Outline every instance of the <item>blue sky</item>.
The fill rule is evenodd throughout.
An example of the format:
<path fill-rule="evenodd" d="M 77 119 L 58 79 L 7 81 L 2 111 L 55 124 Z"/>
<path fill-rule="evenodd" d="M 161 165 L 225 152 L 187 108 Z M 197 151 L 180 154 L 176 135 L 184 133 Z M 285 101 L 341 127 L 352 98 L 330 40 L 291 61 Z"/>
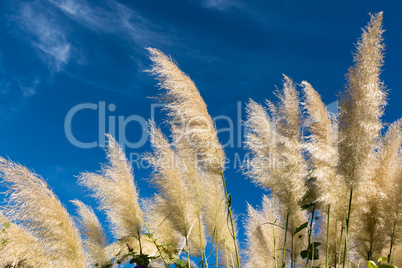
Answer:
<path fill-rule="evenodd" d="M 78 0 L 52 0 L 30 1 L 2 0 L 0 6 L 2 15 L 0 19 L 0 156 L 7 157 L 32 169 L 43 176 L 72 214 L 75 210 L 68 201 L 76 198 L 95 206 L 83 188 L 76 185 L 76 177 L 81 172 L 98 170 L 105 160 L 102 148 L 80 148 L 71 143 L 66 136 L 65 129 L 66 116 L 71 109 L 85 103 L 98 106 L 97 111 L 89 109 L 79 110 L 72 120 L 72 134 L 82 142 L 99 141 L 98 135 L 99 107 L 104 103 L 106 108 L 113 103 L 115 111 L 106 110 L 106 129 L 110 126 L 110 118 L 151 117 L 153 99 L 148 98 L 158 94 L 155 80 L 144 71 L 151 67 L 145 47 L 155 47 L 172 56 L 179 65 L 196 83 L 212 116 L 228 116 L 238 125 L 238 104 L 242 106 L 241 113 L 244 120 L 244 104 L 250 97 L 259 103 L 272 98 L 276 86 L 281 87 L 282 74 L 288 75 L 298 83 L 306 79 L 317 89 L 327 104 L 333 103 L 345 83 L 344 75 L 352 64 L 352 52 L 357 39 L 369 19 L 369 13 L 384 11 L 386 54 L 382 77 L 390 93 L 384 121 L 391 122 L 401 117 L 402 53 L 402 21 L 400 14 L 402 4 L 397 1 L 332 1 L 194 0 L 100 1 Z M 263 191 L 256 187 L 231 165 L 226 172 L 234 209 L 242 221 L 247 201 L 253 205 L 259 205 Z M 150 197 L 153 192 L 144 179 L 150 176 L 150 169 L 136 169 L 135 176 L 142 197 Z M 138 141 L 144 133 L 141 125 L 134 121 L 127 124 L 124 134 L 130 142 Z M 233 148 L 226 148 L 227 156 L 233 160 L 235 153 L 244 154 L 244 149 L 236 142 L 242 135 L 236 131 L 234 135 L 236 143 Z M 127 155 L 143 153 L 150 149 L 149 141 L 138 148 L 126 148 Z M 156 121 L 161 122 L 164 116 L 156 108 Z M 224 120 L 216 122 L 219 129 L 228 127 Z M 223 132 L 220 137 L 224 143 L 229 136 Z"/>

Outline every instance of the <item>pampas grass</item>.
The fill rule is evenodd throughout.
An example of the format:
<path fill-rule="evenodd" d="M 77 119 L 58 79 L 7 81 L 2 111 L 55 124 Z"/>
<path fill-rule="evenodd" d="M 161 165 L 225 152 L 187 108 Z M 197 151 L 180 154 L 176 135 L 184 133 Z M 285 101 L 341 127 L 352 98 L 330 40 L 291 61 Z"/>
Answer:
<path fill-rule="evenodd" d="M 7 189 L 5 203 L 0 214 L 0 264 L 4 267 L 117 267 L 128 262 L 139 267 L 195 267 L 196 257 L 201 259 L 199 266 L 234 267 L 306 267 L 354 267 L 368 260 L 387 255 L 389 264 L 399 264 L 402 239 L 402 119 L 391 124 L 384 135 L 382 117 L 386 103 L 386 93 L 379 75 L 383 63 L 382 12 L 372 16 L 357 45 L 354 62 L 347 75 L 347 87 L 340 97 L 340 112 L 338 116 L 329 113 L 318 92 L 306 80 L 301 83 L 303 98 L 299 98 L 298 85 L 285 75 L 283 79 L 283 88 L 276 92 L 277 101 L 267 101 L 265 106 L 250 100 L 247 105 L 246 135 L 245 145 L 251 156 L 245 173 L 253 182 L 268 191 L 259 209 L 247 204 L 245 227 L 247 239 L 242 263 L 237 238 L 236 217 L 233 213 L 224 175 L 225 154 L 217 136 L 217 129 L 195 84 L 170 57 L 153 48 L 148 49 L 153 65 L 149 72 L 157 77 L 163 93 L 158 99 L 167 111 L 166 123 L 170 128 L 171 136 L 166 136 L 154 122 L 150 122 L 152 152 L 143 155 L 153 169 L 149 182 L 156 188 L 156 193 L 149 198 L 140 199 L 132 168 L 123 150 L 111 135 L 107 135 L 108 141 L 106 148 L 107 161 L 98 173 L 82 172 L 77 182 L 86 187 L 99 204 L 99 210 L 105 213 L 107 222 L 114 239 L 109 245 L 106 234 L 92 208 L 77 200 L 72 201 L 77 208 L 76 224 L 62 204 L 41 177 L 19 164 L 0 158 L 0 178 Z"/>
<path fill-rule="evenodd" d="M 154 168 L 154 172 L 151 181 L 158 189 L 167 206 L 165 208 L 167 214 L 171 222 L 172 228 L 178 232 L 186 240 L 186 252 L 191 253 L 202 251 L 200 247 L 202 243 L 200 240 L 206 240 L 201 236 L 194 235 L 204 228 L 199 226 L 197 206 L 194 199 L 191 194 L 191 190 L 188 186 L 179 163 L 180 160 L 176 153 L 171 147 L 168 141 L 161 132 L 154 124 L 151 124 L 151 139 L 154 149 L 154 153 L 146 158 Z M 188 248 L 191 240 L 192 248 Z"/>
<path fill-rule="evenodd" d="M 298 204 L 307 192 L 304 180 L 307 173 L 307 167 L 304 159 L 301 135 L 301 121 L 298 95 L 292 81 L 285 75 L 283 91 L 277 94 L 279 99 L 278 105 L 270 103 L 270 114 L 261 106 L 252 101 L 247 105 L 248 119 L 246 122 L 247 131 L 245 144 L 252 154 L 250 169 L 246 173 L 258 184 L 266 188 L 272 189 L 273 193 L 287 209 L 286 213 L 292 214 L 298 208 Z"/>
<path fill-rule="evenodd" d="M 51 267 L 53 264 L 52 256 L 47 252 L 43 243 L 30 232 L 23 228 L 11 222 L 7 217 L 0 213 L 0 221 L 1 233 L 0 237 L 2 244 L 0 248 L 0 266 L 4 267 L 8 265 L 19 265 L 23 264 L 27 266 L 38 267 Z"/>
<path fill-rule="evenodd" d="M 321 202 L 324 207 L 330 206 L 332 210 L 331 214 L 339 220 L 343 220 L 347 206 L 346 197 L 347 188 L 343 178 L 338 172 L 337 125 L 334 116 L 330 115 L 320 96 L 308 82 L 304 81 L 302 83 L 305 99 L 304 106 L 308 115 L 308 120 L 307 125 L 310 132 L 306 146 L 309 156 L 309 163 L 312 170 L 310 175 L 315 178 L 314 184 L 316 185 L 318 193 L 317 201 Z"/>
<path fill-rule="evenodd" d="M 165 105 L 169 118 L 167 122 L 171 125 L 175 135 L 181 139 L 186 139 L 191 148 L 194 156 L 196 155 L 203 167 L 208 171 L 219 174 L 224 167 L 224 160 L 225 156 L 222 146 L 218 140 L 214 123 L 207 110 L 206 105 L 194 83 L 186 74 L 182 72 L 174 62 L 160 51 L 153 48 L 148 48 L 153 64 L 152 68 L 149 72 L 157 77 L 159 81 L 159 86 L 164 89 L 164 93 L 158 100 Z"/>
<path fill-rule="evenodd" d="M 251 160 L 250 168 L 246 173 L 259 185 L 272 189 L 273 193 L 286 208 L 288 214 L 292 214 L 307 191 L 304 180 L 307 173 L 307 167 L 303 155 L 303 151 L 300 128 L 301 124 L 300 111 L 298 97 L 293 83 L 289 78 L 285 76 L 283 92 L 278 93 L 279 101 L 278 105 L 270 103 L 270 111 L 271 115 L 260 105 L 251 100 L 247 106 L 248 118 L 246 125 L 248 129 L 245 144 L 253 156 Z"/>
<path fill-rule="evenodd" d="M 307 174 L 307 165 L 304 158 L 301 131 L 301 126 L 302 120 L 300 111 L 298 94 L 292 81 L 286 75 L 284 77 L 283 91 L 277 93 L 279 100 L 278 104 L 268 102 L 270 115 L 262 106 L 252 101 L 247 105 L 248 119 L 245 124 L 248 129 L 246 137 L 246 146 L 251 152 L 252 156 L 250 168 L 246 173 L 258 184 L 264 187 L 272 190 L 272 195 L 276 197 L 283 206 L 282 216 L 285 220 L 285 234 L 282 265 L 284 265 L 285 259 L 286 244 L 288 233 L 293 234 L 296 228 L 306 220 L 305 213 L 299 210 L 299 205 L 307 193 L 307 189 L 305 181 Z M 293 253 L 293 247 L 299 248 L 299 240 L 294 241 L 292 234 L 290 237 L 291 241 L 290 250 Z M 293 255 L 290 257 L 292 264 L 294 260 Z"/>
<path fill-rule="evenodd" d="M 277 260 L 282 258 L 280 252 L 276 252 L 276 243 L 282 241 L 275 241 L 276 237 L 283 238 L 283 229 L 277 227 L 275 226 L 284 223 L 276 219 L 273 211 L 274 201 L 267 196 L 263 196 L 262 207 L 260 211 L 255 209 L 248 204 L 247 209 L 247 221 L 245 225 L 247 240 L 247 255 L 248 259 L 246 267 L 261 267 L 265 266 L 270 267 L 278 267 Z"/>
<path fill-rule="evenodd" d="M 80 268 L 87 267 L 88 264 L 85 257 L 81 239 L 78 230 L 64 207 L 42 178 L 26 168 L 20 165 L 0 157 L 0 175 L 3 185 L 8 188 L 6 200 L 7 204 L 3 209 L 10 220 L 18 224 L 30 233 L 43 244 L 46 252 L 51 255 L 51 259 L 56 267 L 75 267 Z M 27 238 L 32 244 L 34 240 L 28 234 Z"/>
<path fill-rule="evenodd" d="M 354 57 L 355 65 L 349 69 L 347 76 L 348 82 L 348 87 L 345 92 L 341 95 L 340 103 L 339 128 L 339 164 L 341 172 L 349 185 L 358 185 L 371 176 L 372 172 L 371 163 L 378 136 L 382 128 L 382 123 L 380 119 L 383 113 L 386 95 L 383 84 L 379 77 L 381 68 L 383 64 L 383 54 L 384 46 L 382 42 L 382 12 L 376 15 L 371 17 L 371 21 L 367 27 L 363 32 L 362 36 L 357 45 L 357 51 Z"/>
<path fill-rule="evenodd" d="M 217 132 L 212 119 L 207 110 L 206 105 L 194 83 L 186 74 L 182 72 L 172 60 L 157 49 L 148 48 L 153 63 L 153 67 L 149 72 L 156 76 L 159 81 L 159 86 L 166 91 L 164 95 L 158 99 L 164 104 L 169 116 L 167 123 L 169 123 L 179 149 L 181 139 L 186 139 L 185 143 L 189 154 L 195 156 L 201 168 L 211 176 L 216 175 L 220 175 L 222 181 L 230 223 L 231 235 L 233 239 L 236 256 L 237 267 L 240 266 L 240 259 L 236 237 L 236 231 L 234 219 L 223 173 L 224 169 L 225 155 L 217 136 Z"/>
<path fill-rule="evenodd" d="M 139 204 L 137 188 L 135 184 L 131 165 L 126 158 L 124 153 L 116 141 L 111 135 L 107 135 L 108 139 L 106 150 L 107 158 L 109 162 L 101 168 L 100 174 L 94 173 L 82 173 L 79 179 L 79 183 L 87 188 L 91 191 L 91 196 L 98 200 L 100 209 L 105 212 L 109 223 L 111 224 L 113 236 L 117 239 L 128 237 L 134 237 L 140 241 L 143 219 L 143 215 L 142 210 Z"/>
<path fill-rule="evenodd" d="M 81 234 L 85 237 L 84 244 L 85 249 L 89 259 L 92 263 L 102 266 L 108 264 L 109 258 L 105 250 L 108 245 L 106 235 L 98 219 L 93 210 L 82 202 L 78 200 L 74 200 L 73 203 L 77 208 L 77 214 L 79 215 L 78 224 L 80 228 Z"/>

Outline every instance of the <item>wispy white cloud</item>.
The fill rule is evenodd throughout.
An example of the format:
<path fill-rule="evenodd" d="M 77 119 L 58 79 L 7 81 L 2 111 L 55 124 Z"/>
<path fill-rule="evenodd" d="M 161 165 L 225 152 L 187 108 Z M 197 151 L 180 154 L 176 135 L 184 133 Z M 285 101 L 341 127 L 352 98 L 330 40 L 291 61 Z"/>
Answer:
<path fill-rule="evenodd" d="M 57 20 L 56 15 L 46 10 L 40 2 L 35 1 L 33 2 L 20 3 L 18 10 L 13 19 L 16 22 L 20 29 L 28 35 L 24 35 L 38 51 L 43 60 L 46 62 L 53 71 L 59 71 L 70 61 L 71 55 L 71 44 L 68 40 L 64 29 Z"/>
<path fill-rule="evenodd" d="M 115 19 L 116 15 L 109 11 L 97 6 L 90 6 L 87 2 L 78 0 L 47 0 L 52 4 L 63 12 L 71 18 L 94 31 L 99 32 L 113 32 L 116 27 Z"/>
<path fill-rule="evenodd" d="M 225 11 L 229 9 L 234 7 L 238 7 L 240 4 L 240 2 L 236 0 L 201 0 L 201 5 L 206 8 L 216 9 L 221 11 Z"/>
<path fill-rule="evenodd" d="M 36 90 L 40 83 L 40 79 L 37 77 L 32 80 L 28 79 L 22 79 L 11 74 L 7 72 L 7 71 L 3 64 L 2 59 L 2 54 L 0 50 L 0 95 L 6 96 L 11 95 L 16 95 L 19 97 L 30 97 L 36 94 Z"/>
<path fill-rule="evenodd" d="M 36 94 L 37 92 L 37 88 L 40 83 L 40 79 L 39 78 L 35 78 L 31 83 L 27 84 L 23 83 L 20 83 L 19 86 L 23 96 L 26 97 L 30 97 Z"/>
<path fill-rule="evenodd" d="M 107 8 L 98 5 L 96 6 L 90 4 L 84 0 L 47 0 L 68 16 L 79 23 L 83 26 L 95 32 L 102 33 L 107 33 L 115 35 L 135 43 L 139 46 L 146 46 L 147 44 L 165 42 L 169 40 L 168 36 L 162 34 L 161 31 L 153 31 L 152 28 L 158 28 L 134 10 L 116 1 L 111 0 L 107 2 L 108 4 Z"/>

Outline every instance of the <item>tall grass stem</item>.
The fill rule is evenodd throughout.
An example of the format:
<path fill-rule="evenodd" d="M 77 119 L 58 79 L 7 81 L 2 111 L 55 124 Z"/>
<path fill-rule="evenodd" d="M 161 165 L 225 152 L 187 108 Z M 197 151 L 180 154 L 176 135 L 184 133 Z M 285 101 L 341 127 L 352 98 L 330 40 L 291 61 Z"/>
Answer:
<path fill-rule="evenodd" d="M 228 210 L 229 215 L 231 224 L 233 238 L 234 242 L 236 257 L 238 268 L 241 268 L 240 262 L 240 258 L 238 250 L 236 235 L 236 233 L 233 218 L 231 208 L 231 201 L 229 198 L 229 197 L 226 186 L 225 180 L 222 169 L 220 172 L 225 193 Z"/>
<path fill-rule="evenodd" d="M 289 217 L 289 213 L 288 211 L 286 218 L 285 232 L 284 237 L 283 253 L 282 260 L 282 267 L 286 267 L 285 259 L 286 251 L 286 243 L 287 237 L 288 225 Z"/>
<path fill-rule="evenodd" d="M 274 203 L 272 199 L 271 205 L 272 203 L 272 207 L 273 223 L 274 223 L 273 226 L 273 236 L 274 252 L 275 268 L 278 268 L 277 261 L 276 243 L 276 239 L 275 226 L 276 221 L 275 218 L 275 212 Z"/>
<path fill-rule="evenodd" d="M 344 267 L 346 267 L 347 253 L 348 236 L 350 223 L 351 206 L 352 204 L 353 188 L 353 184 L 351 187 L 350 194 L 350 196 L 348 212 L 348 217 L 346 218 L 345 227 L 345 239 L 344 254 L 344 258 L 343 263 Z"/>
<path fill-rule="evenodd" d="M 328 259 L 329 251 L 329 235 L 330 219 L 330 205 L 328 205 L 327 220 L 327 229 L 326 246 L 326 262 L 325 267 L 328 268 L 329 262 L 329 257 Z M 335 235 L 337 235 L 336 233 Z"/>

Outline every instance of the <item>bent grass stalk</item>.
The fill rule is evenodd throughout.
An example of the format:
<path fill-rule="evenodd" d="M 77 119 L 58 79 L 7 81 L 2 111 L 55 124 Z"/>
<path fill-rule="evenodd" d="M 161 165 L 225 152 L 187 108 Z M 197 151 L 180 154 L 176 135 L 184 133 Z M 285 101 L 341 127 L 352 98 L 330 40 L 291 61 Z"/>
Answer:
<path fill-rule="evenodd" d="M 202 228 L 201 217 L 200 213 L 198 213 L 199 229 L 200 243 L 201 255 L 200 253 L 201 257 L 202 267 L 203 268 L 206 266 L 208 268 L 207 260 L 205 258 L 205 263 L 204 260 L 204 248 L 202 236 Z"/>
<path fill-rule="evenodd" d="M 312 254 L 313 258 L 312 259 L 312 265 L 310 266 L 313 266 L 314 260 L 314 256 L 315 252 L 314 248 L 313 233 L 313 224 L 315 212 L 315 205 L 313 210 L 310 223 L 310 227 L 308 241 L 307 256 L 309 256 L 310 252 L 310 242 L 312 246 L 311 247 L 313 251 Z M 309 257 L 307 257 L 306 264 L 306 268 L 308 267 L 309 259 Z"/>
<path fill-rule="evenodd" d="M 159 254 L 165 266 L 166 267 L 168 268 L 169 266 L 165 260 L 163 256 L 161 251 L 160 250 L 160 246 L 156 243 L 156 239 L 153 236 L 149 229 L 149 228 L 145 222 L 144 221 L 144 226 L 145 226 L 148 233 L 149 233 L 149 237 L 150 237 L 152 242 L 155 246 L 156 247 Z"/>
<path fill-rule="evenodd" d="M 339 264 L 339 268 L 341 264 L 342 248 L 342 240 L 344 228 L 344 223 L 342 220 L 341 233 L 339 247 L 339 251 L 338 255 L 339 261 L 338 260 Z"/>
<path fill-rule="evenodd" d="M 346 267 L 347 253 L 348 237 L 350 222 L 351 207 L 352 203 L 353 188 L 353 184 L 351 187 L 350 194 L 350 196 L 348 212 L 348 217 L 346 218 L 345 225 L 345 239 L 344 254 L 344 258 L 343 263 L 344 267 Z"/>
<path fill-rule="evenodd" d="M 239 268 L 241 267 L 240 262 L 240 258 L 238 250 L 236 235 L 234 223 L 232 214 L 231 210 L 231 206 L 226 186 L 225 180 L 222 169 L 220 172 L 225 193 L 228 210 L 229 215 L 231 223 L 232 233 L 234 242 L 236 257 L 236 259 L 238 267 Z"/>
<path fill-rule="evenodd" d="M 329 262 L 329 257 L 328 259 L 329 251 L 329 234 L 330 218 L 330 205 L 328 205 L 327 222 L 327 228 L 326 245 L 326 260 L 325 267 L 328 268 Z M 336 236 L 336 233 L 335 234 Z"/>
<path fill-rule="evenodd" d="M 277 265 L 277 258 L 276 245 L 276 241 L 275 226 L 276 222 L 275 218 L 275 214 L 274 203 L 272 199 L 271 205 L 272 203 L 272 207 L 273 223 L 273 236 L 274 252 L 275 268 L 279 267 Z"/>
<path fill-rule="evenodd" d="M 388 262 L 390 265 L 391 261 L 392 254 L 393 240 L 395 228 L 395 223 L 393 227 L 393 232 L 391 237 L 390 248 L 388 256 Z"/>
<path fill-rule="evenodd" d="M 283 253 L 282 262 L 282 267 L 286 267 L 285 259 L 286 251 L 286 243 L 287 237 L 288 225 L 289 217 L 289 213 L 288 211 L 286 218 L 285 232 L 284 237 Z"/>
<path fill-rule="evenodd" d="M 190 263 L 190 257 L 188 243 L 188 238 L 187 234 L 185 238 L 186 240 L 186 246 L 187 262 L 187 267 L 190 268 L 191 268 Z"/>

